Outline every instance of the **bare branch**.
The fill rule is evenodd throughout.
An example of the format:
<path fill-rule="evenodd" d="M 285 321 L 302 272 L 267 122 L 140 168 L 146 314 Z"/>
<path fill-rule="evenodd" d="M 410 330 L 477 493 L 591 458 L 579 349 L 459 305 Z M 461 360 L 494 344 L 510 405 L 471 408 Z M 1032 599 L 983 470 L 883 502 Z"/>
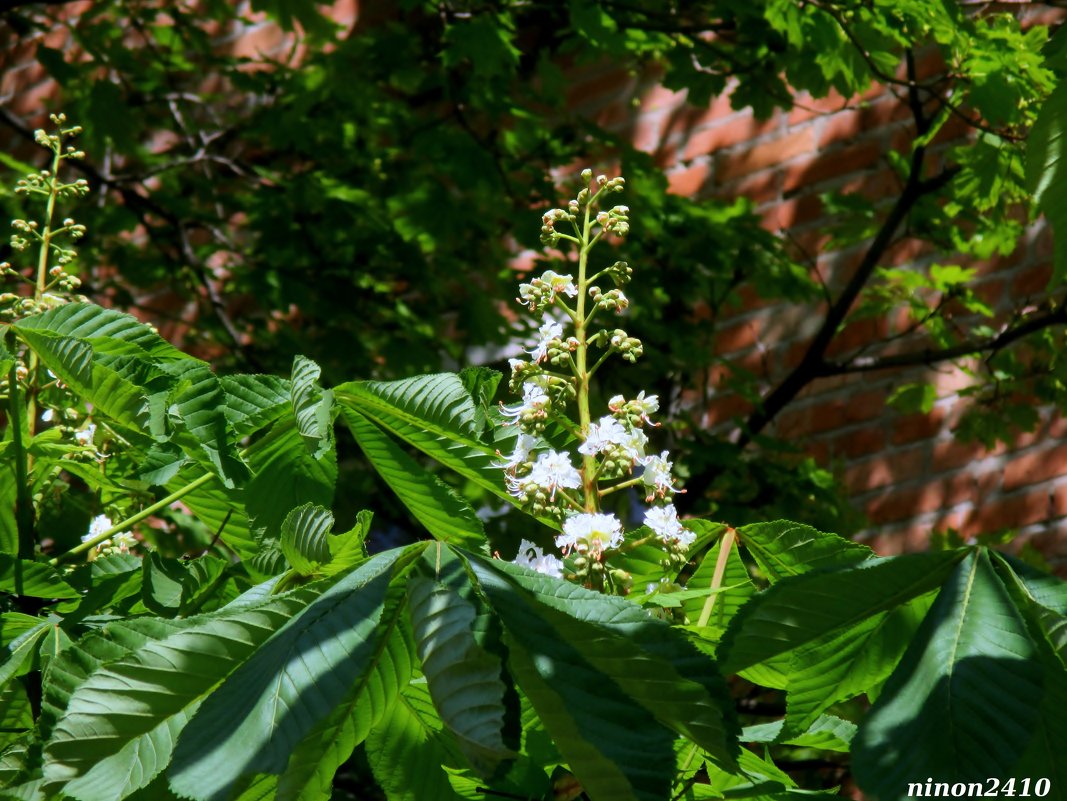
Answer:
<path fill-rule="evenodd" d="M 858 357 L 842 363 L 823 362 L 820 377 L 870 372 L 889 369 L 920 366 L 932 366 L 944 362 L 985 353 L 992 355 L 1031 334 L 1052 327 L 1067 325 L 1067 304 L 1062 304 L 1043 314 L 1027 318 L 1018 324 L 1006 328 L 994 337 L 966 341 L 947 348 L 935 349 L 930 348 L 880 357 Z"/>

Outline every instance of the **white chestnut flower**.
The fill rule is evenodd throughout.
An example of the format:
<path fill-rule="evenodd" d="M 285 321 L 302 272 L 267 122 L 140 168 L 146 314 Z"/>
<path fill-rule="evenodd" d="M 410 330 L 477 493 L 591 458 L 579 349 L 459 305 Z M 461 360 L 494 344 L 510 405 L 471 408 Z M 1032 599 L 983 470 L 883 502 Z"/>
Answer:
<path fill-rule="evenodd" d="M 95 436 L 96 426 L 95 424 L 90 423 L 87 427 L 79 431 L 75 432 L 75 439 L 80 445 L 87 446 L 92 445 Z"/>
<path fill-rule="evenodd" d="M 614 514 L 592 513 L 578 513 L 570 516 L 564 521 L 562 534 L 556 536 L 555 543 L 566 555 L 572 549 L 583 555 L 587 553 L 599 559 L 603 551 L 619 547 L 624 540 L 621 523 Z"/>
<path fill-rule="evenodd" d="M 574 489 L 581 487 L 582 479 L 580 473 L 571 463 L 569 455 L 565 453 L 550 450 L 539 455 L 528 477 L 529 481 L 548 491 L 553 499 L 557 488 Z"/>
<path fill-rule="evenodd" d="M 44 422 L 50 422 L 54 419 L 55 415 L 55 411 L 51 408 L 47 408 L 42 411 L 41 416 L 41 420 Z"/>
<path fill-rule="evenodd" d="M 495 463 L 494 466 L 510 471 L 514 470 L 520 465 L 530 461 L 533 449 L 537 446 L 539 442 L 537 438 L 525 433 L 520 433 L 516 439 L 513 451 L 504 462 Z"/>
<path fill-rule="evenodd" d="M 651 423 L 650 415 L 660 410 L 658 396 L 654 394 L 646 397 L 642 389 L 637 397 L 628 401 L 621 395 L 613 396 L 608 403 L 609 408 L 613 413 L 631 415 L 636 418 L 642 423 Z"/>
<path fill-rule="evenodd" d="M 517 423 L 525 416 L 538 413 L 546 413 L 546 409 L 550 404 L 550 400 L 544 388 L 535 383 L 527 382 L 523 384 L 523 398 L 521 403 L 513 406 L 501 406 L 501 415 L 512 419 L 513 423 Z"/>
<path fill-rule="evenodd" d="M 648 443 L 648 438 L 641 429 L 630 429 L 622 439 L 619 444 L 628 457 L 635 463 L 640 461 L 645 458 L 645 449 Z"/>
<path fill-rule="evenodd" d="M 98 515 L 91 520 L 88 532 L 81 538 L 82 542 L 87 542 L 109 530 L 113 527 L 113 523 L 110 518 L 105 515 Z"/>
<path fill-rule="evenodd" d="M 563 572 L 564 563 L 554 555 L 544 554 L 541 548 L 525 539 L 520 543 L 516 557 L 512 560 L 513 564 L 529 568 L 543 574 L 556 578 L 563 578 Z"/>
<path fill-rule="evenodd" d="M 113 537 L 110 541 L 113 547 L 117 548 L 118 552 L 122 554 L 128 554 L 131 548 L 137 544 L 137 541 L 131 532 L 121 532 Z"/>
<path fill-rule="evenodd" d="M 664 497 L 669 493 L 675 493 L 671 471 L 673 464 L 668 458 L 669 452 L 664 450 L 659 456 L 653 455 L 644 457 L 640 462 L 644 468 L 642 476 L 642 481 L 649 490 L 648 501 L 656 495 Z"/>
<path fill-rule="evenodd" d="M 695 541 L 696 535 L 683 527 L 677 516 L 677 512 L 673 504 L 669 504 L 662 506 L 652 507 L 645 513 L 644 524 L 648 527 L 666 544 L 673 542 L 687 548 Z"/>
<path fill-rule="evenodd" d="M 596 423 L 590 424 L 588 436 L 578 449 L 579 453 L 586 455 L 594 455 L 608 451 L 624 443 L 628 435 L 627 431 L 618 420 L 610 416 L 604 416 Z"/>
<path fill-rule="evenodd" d="M 552 341 L 562 339 L 563 333 L 563 329 L 562 324 L 553 319 L 546 314 L 538 332 L 538 342 L 532 350 L 526 351 L 530 354 L 532 362 L 537 363 L 543 360 L 547 355 L 549 345 Z"/>

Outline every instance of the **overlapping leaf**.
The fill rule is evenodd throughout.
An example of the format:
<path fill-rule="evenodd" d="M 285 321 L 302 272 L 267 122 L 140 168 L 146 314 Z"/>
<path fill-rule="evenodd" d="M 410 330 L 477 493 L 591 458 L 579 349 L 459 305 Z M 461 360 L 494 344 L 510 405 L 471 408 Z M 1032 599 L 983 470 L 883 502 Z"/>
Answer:
<path fill-rule="evenodd" d="M 501 763 L 515 756 L 504 740 L 506 686 L 503 681 L 501 659 L 481 647 L 473 634 L 477 611 L 472 603 L 444 583 L 416 575 L 409 581 L 409 604 L 415 641 L 420 661 L 435 708 L 470 763 L 484 779 L 493 776 Z"/>
<path fill-rule="evenodd" d="M 756 561 L 768 580 L 773 583 L 790 576 L 821 569 L 837 569 L 853 566 L 874 557 L 874 553 L 867 547 L 834 534 L 819 531 L 811 526 L 781 520 L 767 523 L 754 523 L 738 529 L 739 539 Z"/>
<path fill-rule="evenodd" d="M 381 638 L 381 652 L 372 659 L 372 668 L 362 680 L 353 685 L 345 699 L 337 704 L 333 712 L 309 733 L 293 751 L 287 769 L 278 780 L 276 801 L 328 801 L 332 795 L 332 782 L 335 772 L 351 755 L 356 746 L 365 740 L 389 712 L 401 691 L 408 683 L 414 667 L 415 656 L 410 634 L 400 620 L 401 605 L 396 604 L 384 620 L 386 625 Z"/>
<path fill-rule="evenodd" d="M 152 619 L 118 624 L 116 632 L 134 646 L 116 657 L 114 647 L 94 639 L 79 656 L 64 660 L 49 673 L 52 682 L 65 688 L 56 696 L 62 709 L 45 747 L 45 777 L 50 781 L 64 782 L 68 793 L 84 801 L 114 801 L 151 782 L 169 761 L 176 735 L 193 709 L 213 687 L 307 603 L 307 595 L 282 596 L 252 605 L 240 599 L 219 612 L 180 621 Z"/>
<path fill-rule="evenodd" d="M 861 725 L 853 747 L 855 776 L 864 791 L 886 800 L 906 797 L 908 783 L 932 777 L 939 782 L 983 782 L 988 776 L 1003 779 L 1016 775 L 1029 744 L 1048 732 L 1049 718 L 1062 720 L 1062 715 L 1043 716 L 1051 701 L 1063 701 L 1065 683 L 1062 669 L 1050 672 L 1028 630 L 1026 619 L 995 572 L 985 551 L 973 551 L 952 572 L 900 664 Z M 1053 769 L 1054 764 L 1029 765 L 1029 769 Z M 1063 722 L 1053 724 L 1062 735 Z"/>
<path fill-rule="evenodd" d="M 179 795 L 209 801 L 225 799 L 242 775 L 285 772 L 293 749 L 335 710 L 337 699 L 346 697 L 352 685 L 373 668 L 374 661 L 383 651 L 381 640 L 385 627 L 378 626 L 397 591 L 394 579 L 423 545 L 381 553 L 335 583 L 261 647 L 205 701 L 182 734 L 169 773 L 171 786 Z"/>
<path fill-rule="evenodd" d="M 413 515 L 434 537 L 444 541 L 474 549 L 485 548 L 484 530 L 480 520 L 468 504 L 438 478 L 421 467 L 368 418 L 350 408 L 342 408 L 342 415 L 364 453 L 382 478 L 397 495 Z"/>
<path fill-rule="evenodd" d="M 445 373 L 389 382 L 354 382 L 334 387 L 337 403 L 360 413 L 391 434 L 398 437 L 445 466 L 502 498 L 512 500 L 505 490 L 500 469 L 492 465 L 497 459 L 494 449 L 482 443 L 479 436 L 483 417 L 459 375 Z"/>
<path fill-rule="evenodd" d="M 443 725 L 432 703 L 426 683 L 412 682 L 399 695 L 389 712 L 367 737 L 367 759 L 375 777 L 390 801 L 423 801 L 428 798 L 437 801 L 462 801 L 452 789 L 444 767 L 462 764 L 462 758 L 443 732 Z"/>
<path fill-rule="evenodd" d="M 507 631 L 511 671 L 537 711 L 556 744 L 593 799 L 649 799 L 663 796 L 672 775 L 672 729 L 706 746 L 718 758 L 729 765 L 735 752 L 735 731 L 728 696 L 711 660 L 694 650 L 677 633 L 622 599 L 605 596 L 504 563 L 472 556 L 468 559 L 480 586 Z"/>

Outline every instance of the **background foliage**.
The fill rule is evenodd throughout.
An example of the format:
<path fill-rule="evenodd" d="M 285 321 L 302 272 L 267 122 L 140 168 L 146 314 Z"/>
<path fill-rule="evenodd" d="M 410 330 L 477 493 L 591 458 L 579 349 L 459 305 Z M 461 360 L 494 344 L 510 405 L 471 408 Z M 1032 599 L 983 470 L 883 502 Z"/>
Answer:
<path fill-rule="evenodd" d="M 4 20 L 18 32 L 69 26 L 76 49 L 37 48 L 37 58 L 61 86 L 63 107 L 87 127 L 80 166 L 98 203 L 83 203 L 89 234 L 74 270 L 88 295 L 162 318 L 146 292 L 164 286 L 197 308 L 182 343 L 213 362 L 198 360 L 130 316 L 96 305 L 9 297 L 0 363 L 7 377 L 0 516 L 0 796 L 22 800 L 135 798 L 480 798 L 484 787 L 526 799 L 801 798 L 854 781 L 874 798 L 901 798 L 909 779 L 1050 778 L 1050 798 L 1063 798 L 1065 585 L 994 551 L 972 546 L 883 560 L 834 533 L 849 524 L 825 476 L 763 430 L 813 379 L 864 369 L 854 355 L 826 355 L 847 320 L 904 306 L 915 318 L 920 350 L 874 353 L 878 367 L 907 367 L 982 355 L 967 433 L 992 441 L 1030 423 L 1030 403 L 1062 400 L 1059 284 L 1040 305 L 990 323 L 962 265 L 888 269 L 882 257 L 900 237 L 924 240 L 946 262 L 1010 251 L 1035 200 L 1061 226 L 1062 41 L 995 9 L 915 2 L 603 3 L 400 4 L 367 10 L 353 31 L 341 31 L 310 2 L 253 5 L 298 35 L 300 59 L 234 58 L 218 40 L 239 18 L 232 4 L 95 3 L 69 18 L 57 7 L 5 3 Z M 604 373 L 600 394 L 653 390 L 677 408 L 682 391 L 708 385 L 717 315 L 745 294 L 809 304 L 824 322 L 799 366 L 769 390 L 738 372 L 735 387 L 764 401 L 732 436 L 711 436 L 682 416 L 669 435 L 689 466 L 689 508 L 738 527 L 689 520 L 696 542 L 670 574 L 646 548 L 619 557 L 636 584 L 667 578 L 654 594 L 610 597 L 488 557 L 509 542 L 474 509 L 507 501 L 493 457 L 502 444 L 492 372 L 439 372 L 470 361 L 501 362 L 516 334 L 503 301 L 514 294 L 513 251 L 538 246 L 532 212 L 554 200 L 553 171 L 578 161 L 622 165 L 639 219 L 626 255 L 655 285 L 634 308 L 631 328 L 657 356 L 628 374 Z M 574 112 L 566 102 L 569 71 L 606 60 L 658 76 L 699 106 L 722 91 L 761 116 L 792 105 L 796 92 L 856 94 L 876 79 L 897 88 L 913 119 L 911 146 L 885 157 L 898 168 L 901 192 L 892 198 L 837 197 L 836 241 L 861 243 L 865 256 L 841 286 L 821 287 L 757 221 L 747 201 L 698 201 L 670 196 L 651 159 Z M 384 514 L 431 538 L 369 556 L 369 497 Z M 118 519 L 99 542 L 137 525 L 135 552 L 98 552 L 82 535 L 103 509 Z M 974 134 L 933 154 L 936 133 L 949 119 L 965 120 Z M 57 381 L 19 376 L 20 362 L 49 369 Z M 75 412 L 73 420 L 43 420 L 38 403 Z M 929 394 L 919 386 L 900 398 L 921 407 Z M 755 522 L 780 516 L 823 523 Z"/>
<path fill-rule="evenodd" d="M 740 522 L 787 513 L 846 531 L 856 524 L 824 473 L 783 443 L 762 436 L 765 426 L 812 381 L 880 361 L 880 348 L 864 352 L 865 364 L 825 355 L 837 334 L 850 319 L 908 307 L 922 349 L 885 352 L 888 366 L 913 367 L 979 354 L 973 389 L 974 411 L 960 431 L 990 442 L 1034 423 L 1031 398 L 1061 402 L 1058 305 L 1018 311 L 993 322 L 969 289 L 970 269 L 880 270 L 887 248 L 904 239 L 923 239 L 942 262 L 1012 251 L 1029 204 L 1022 171 L 1023 136 L 1053 84 L 1062 50 L 1039 24 L 1022 30 L 1016 18 L 997 10 L 921 2 L 740 3 L 723 0 L 680 5 L 604 2 L 368 5 L 350 30 L 337 27 L 315 2 L 251 4 L 293 33 L 294 51 L 235 57 L 224 39 L 249 9 L 228 3 L 101 2 L 68 16 L 64 6 L 6 4 L 5 21 L 17 35 L 67 28 L 72 44 L 65 49 L 38 46 L 37 59 L 62 88 L 56 102 L 86 124 L 91 159 L 83 168 L 103 202 L 89 210 L 86 263 L 110 266 L 85 273 L 87 293 L 160 320 L 181 316 L 183 341 L 222 366 L 286 371 L 297 352 L 316 359 L 329 379 L 403 376 L 475 360 L 494 363 L 515 334 L 501 306 L 483 300 L 509 297 L 514 275 L 506 266 L 516 249 L 538 247 L 527 209 L 548 203 L 551 171 L 575 163 L 618 163 L 629 178 L 632 203 L 646 212 L 630 243 L 629 260 L 650 269 L 658 288 L 632 318 L 635 332 L 661 356 L 632 377 L 605 373 L 604 392 L 653 387 L 681 413 L 674 433 L 692 475 L 686 508 Z M 686 92 L 696 108 L 723 91 L 761 117 L 793 105 L 798 92 L 851 96 L 878 80 L 895 89 L 913 117 L 911 145 L 883 155 L 900 172 L 899 196 L 826 198 L 839 212 L 834 243 L 866 243 L 868 257 L 842 285 L 819 287 L 802 259 L 761 228 L 747 200 L 695 200 L 669 195 L 652 159 L 566 102 L 571 73 L 606 61 Z M 775 388 L 742 371 L 730 369 L 732 388 L 764 404 L 734 430 L 711 436 L 688 423 L 681 392 L 707 390 L 719 313 L 751 295 L 807 305 L 825 321 L 804 360 Z M 973 132 L 932 159 L 929 143 L 948 122 Z M 898 396 L 902 408 L 923 408 L 931 396 L 919 386 Z M 23 122 L 4 112 L 4 123 L 24 132 Z M 160 286 L 174 298 L 160 308 Z"/>

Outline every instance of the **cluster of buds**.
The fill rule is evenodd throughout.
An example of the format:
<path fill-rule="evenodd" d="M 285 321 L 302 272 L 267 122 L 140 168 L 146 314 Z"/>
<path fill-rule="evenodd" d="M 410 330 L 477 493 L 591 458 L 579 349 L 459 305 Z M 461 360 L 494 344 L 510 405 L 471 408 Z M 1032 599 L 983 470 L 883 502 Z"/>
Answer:
<path fill-rule="evenodd" d="M 595 308 L 600 309 L 604 309 L 611 312 L 620 313 L 628 307 L 629 301 L 620 289 L 612 289 L 605 293 L 597 286 L 591 286 L 588 292 L 594 303 Z"/>
<path fill-rule="evenodd" d="M 625 236 L 629 230 L 629 210 L 627 206 L 618 205 L 607 211 L 603 211 L 599 212 L 596 218 L 597 223 L 601 226 L 604 231 L 610 231 L 618 236 Z"/>
<path fill-rule="evenodd" d="M 614 329 L 613 331 L 601 330 L 589 340 L 592 345 L 609 348 L 612 352 L 617 353 L 625 360 L 633 363 L 643 355 L 643 343 L 638 339 L 631 336 L 623 329 Z"/>
<path fill-rule="evenodd" d="M 572 276 L 558 274 L 551 270 L 546 270 L 539 278 L 535 278 L 532 282 L 521 284 L 519 302 L 528 307 L 531 312 L 535 312 L 540 308 L 551 306 L 555 301 L 557 295 L 561 293 L 572 298 L 577 294 L 577 288 L 574 283 Z"/>
<path fill-rule="evenodd" d="M 87 227 L 68 217 L 55 226 L 51 215 L 56 203 L 61 200 L 85 196 L 90 190 L 88 182 L 82 178 L 69 183 L 60 180 L 60 166 L 65 159 L 82 159 L 86 154 L 65 142 L 82 132 L 79 126 L 66 127 L 66 117 L 60 113 L 51 117 L 56 129 L 53 134 L 40 129 L 35 132 L 35 141 L 52 153 L 52 168 L 29 173 L 16 182 L 15 194 L 41 198 L 47 209 L 46 218 L 42 223 L 36 220 L 14 219 L 11 224 L 14 232 L 9 241 L 13 251 L 21 253 L 34 246 L 40 249 L 41 255 L 34 275 L 27 275 L 29 270 L 20 271 L 7 263 L 0 264 L 0 278 L 18 280 L 32 286 L 30 294 L 6 293 L 0 295 L 0 317 L 11 319 L 47 310 L 70 300 L 69 296 L 80 288 L 81 280 L 70 272 L 70 268 L 78 256 L 75 248 L 64 245 L 65 241 L 75 242 L 85 236 Z"/>
<path fill-rule="evenodd" d="M 565 208 L 552 209 L 542 217 L 542 241 L 549 246 L 571 241 L 579 251 L 570 271 L 548 270 L 520 286 L 518 302 L 532 312 L 543 312 L 534 344 L 525 350 L 530 359 L 511 359 L 511 391 L 522 395 L 521 403 L 500 407 L 504 423 L 518 428 L 513 452 L 497 464 L 504 470 L 507 490 L 528 513 L 558 522 L 561 531 L 555 538 L 558 556 L 524 539 L 515 562 L 543 573 L 625 593 L 633 582 L 627 571 L 611 566 L 610 558 L 628 547 L 623 520 L 601 508 L 602 498 L 618 490 L 641 490 L 648 508 L 644 514 L 642 539 L 655 540 L 663 546 L 665 567 L 684 559 L 695 536 L 682 525 L 671 501 L 677 489 L 668 452 L 648 453 L 647 427 L 656 425 L 650 417 L 659 410 L 658 397 L 643 392 L 630 399 L 615 395 L 608 403 L 608 413 L 596 419 L 590 414 L 589 378 L 609 354 L 615 354 L 632 363 L 643 353 L 642 343 L 622 329 L 590 330 L 593 317 L 601 311 L 622 314 L 630 304 L 621 288 L 629 283 L 634 272 L 626 262 L 618 261 L 596 272 L 589 268 L 589 253 L 607 232 L 622 237 L 630 228 L 629 209 L 623 205 L 600 211 L 605 194 L 623 190 L 623 178 L 596 177 L 588 169 L 582 173 L 583 187 Z M 574 435 L 579 442 L 573 457 L 544 439 L 550 420 Z M 578 420 L 569 419 L 566 412 L 571 399 L 578 401 Z M 590 367 L 589 348 L 605 351 L 596 364 Z M 593 282 L 604 277 L 615 286 L 606 291 Z"/>

